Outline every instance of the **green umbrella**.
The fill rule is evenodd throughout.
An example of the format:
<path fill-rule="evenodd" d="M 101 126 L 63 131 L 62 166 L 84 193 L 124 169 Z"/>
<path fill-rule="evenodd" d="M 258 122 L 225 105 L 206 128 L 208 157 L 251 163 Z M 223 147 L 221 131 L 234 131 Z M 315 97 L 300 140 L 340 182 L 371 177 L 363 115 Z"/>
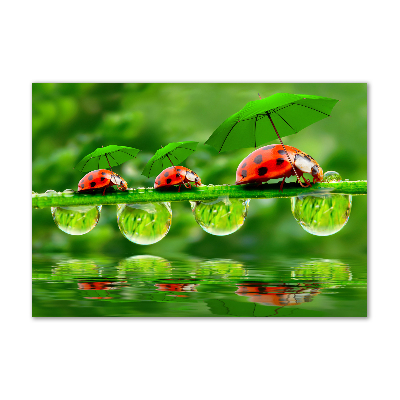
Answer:
<path fill-rule="evenodd" d="M 249 147 L 257 147 L 266 143 L 273 141 L 276 135 L 285 136 L 296 133 L 308 126 L 316 122 L 329 116 L 334 106 L 339 101 L 334 99 L 324 97 L 307 95 L 300 95 L 284 93 L 278 93 L 263 99 L 252 101 L 246 104 L 245 107 L 224 121 L 213 133 L 205 143 L 215 148 L 220 152 Z"/>
<path fill-rule="evenodd" d="M 224 121 L 213 133 L 205 143 L 214 147 L 220 152 L 249 147 L 257 147 L 273 140 L 277 136 L 297 177 L 299 184 L 303 186 L 283 143 L 280 136 L 285 136 L 296 133 L 308 126 L 320 120 L 330 116 L 333 108 L 339 100 L 324 97 L 308 95 L 300 95 L 285 93 L 278 93 L 263 99 L 252 101 L 246 104 L 245 107 Z"/>
<path fill-rule="evenodd" d="M 98 169 L 105 169 L 114 167 L 119 165 L 131 159 L 136 157 L 140 150 L 130 147 L 113 145 L 109 145 L 109 146 L 98 148 L 93 152 L 84 157 L 77 165 L 75 168 L 82 172 L 90 171 Z"/>
<path fill-rule="evenodd" d="M 191 153 L 195 151 L 197 146 L 198 142 L 192 141 L 187 141 L 183 142 L 178 142 L 170 143 L 166 146 L 158 150 L 153 157 L 149 160 L 141 174 L 149 178 L 157 175 L 163 170 L 172 165 L 173 166 L 177 165 L 186 159 Z"/>

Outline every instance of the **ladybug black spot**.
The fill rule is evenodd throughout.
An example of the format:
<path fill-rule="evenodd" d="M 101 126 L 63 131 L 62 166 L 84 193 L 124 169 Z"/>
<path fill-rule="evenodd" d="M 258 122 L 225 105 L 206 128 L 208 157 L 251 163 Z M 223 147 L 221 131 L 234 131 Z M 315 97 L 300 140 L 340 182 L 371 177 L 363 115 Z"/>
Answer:
<path fill-rule="evenodd" d="M 84 184 L 81 184 L 81 188 L 83 189 L 84 188 Z"/>
<path fill-rule="evenodd" d="M 278 150 L 278 153 L 282 155 L 285 155 L 286 154 L 284 150 Z"/>
<path fill-rule="evenodd" d="M 257 155 L 254 159 L 254 163 L 259 164 L 262 162 L 262 155 L 260 154 L 261 155 Z"/>
<path fill-rule="evenodd" d="M 88 176 L 88 180 L 91 180 L 89 181 L 93 180 L 93 175 L 92 174 Z"/>
<path fill-rule="evenodd" d="M 169 172 L 167 170 L 164 174 L 165 177 L 168 177 L 169 176 Z"/>
<path fill-rule="evenodd" d="M 285 161 L 284 158 L 278 158 L 276 161 L 276 165 L 280 165 Z"/>
<path fill-rule="evenodd" d="M 247 164 L 246 162 L 244 163 L 243 164 L 241 167 L 244 168 L 248 165 Z"/>
<path fill-rule="evenodd" d="M 170 184 L 172 180 L 170 178 L 166 180 L 167 184 Z"/>
<path fill-rule="evenodd" d="M 260 167 L 258 170 L 258 175 L 261 176 L 265 175 L 267 173 L 268 169 L 269 168 L 264 167 Z"/>
<path fill-rule="evenodd" d="M 96 182 L 91 182 L 90 185 L 91 187 L 95 187 L 96 186 Z"/>
<path fill-rule="evenodd" d="M 161 181 L 159 179 L 157 182 L 157 185 L 160 185 L 161 183 Z"/>
<path fill-rule="evenodd" d="M 103 175 L 106 175 L 106 173 L 104 172 L 100 173 Z"/>
<path fill-rule="evenodd" d="M 270 145 L 263 147 L 262 150 L 269 150 L 275 147 L 275 145 Z"/>
<path fill-rule="evenodd" d="M 242 170 L 241 172 L 241 176 L 244 178 L 247 177 L 247 170 Z"/>
<path fill-rule="evenodd" d="M 104 181 L 106 179 L 103 177 L 101 177 L 101 181 Z"/>
<path fill-rule="evenodd" d="M 178 172 L 176 175 L 176 178 L 179 178 L 180 176 L 180 174 Z"/>

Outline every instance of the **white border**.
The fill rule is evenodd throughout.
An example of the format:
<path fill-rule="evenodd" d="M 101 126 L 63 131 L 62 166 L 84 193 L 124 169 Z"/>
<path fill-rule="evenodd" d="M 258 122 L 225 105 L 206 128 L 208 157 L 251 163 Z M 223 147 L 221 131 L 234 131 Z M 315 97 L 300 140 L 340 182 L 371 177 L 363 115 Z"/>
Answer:
<path fill-rule="evenodd" d="M 130 395 L 147 398 L 233 398 L 289 396 L 304 400 L 316 395 L 325 399 L 376 396 L 390 399 L 397 391 L 397 366 L 394 362 L 399 355 L 397 321 L 398 245 L 396 176 L 398 172 L 397 147 L 399 140 L 397 115 L 399 87 L 397 53 L 398 46 L 397 15 L 388 1 L 371 8 L 368 3 L 342 1 L 323 3 L 315 1 L 274 3 L 260 2 L 181 2 L 73 1 L 67 2 L 7 2 L 2 9 L 2 89 L 1 93 L 2 127 L 3 192 L 2 287 L 2 354 L 4 398 L 76 399 Z M 31 121 L 31 83 L 41 81 L 134 82 L 367 82 L 369 86 L 369 319 L 86 319 L 31 319 L 30 314 L 30 266 L 31 240 L 26 221 L 30 221 Z"/>

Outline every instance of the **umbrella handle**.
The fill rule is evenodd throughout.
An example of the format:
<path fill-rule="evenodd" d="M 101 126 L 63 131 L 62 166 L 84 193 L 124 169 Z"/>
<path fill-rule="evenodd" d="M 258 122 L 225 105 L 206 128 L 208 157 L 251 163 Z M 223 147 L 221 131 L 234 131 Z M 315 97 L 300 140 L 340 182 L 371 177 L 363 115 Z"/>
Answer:
<path fill-rule="evenodd" d="M 107 161 L 109 165 L 111 171 L 112 171 L 111 166 L 108 159 L 107 154 L 105 154 Z"/>
<path fill-rule="evenodd" d="M 297 178 L 298 182 L 299 183 L 301 187 L 308 187 L 312 185 L 310 184 L 303 184 L 300 180 L 300 178 L 292 162 L 286 149 L 278 132 L 271 118 L 269 113 L 267 113 L 267 114 L 274 129 L 285 152 L 288 159 Z"/>

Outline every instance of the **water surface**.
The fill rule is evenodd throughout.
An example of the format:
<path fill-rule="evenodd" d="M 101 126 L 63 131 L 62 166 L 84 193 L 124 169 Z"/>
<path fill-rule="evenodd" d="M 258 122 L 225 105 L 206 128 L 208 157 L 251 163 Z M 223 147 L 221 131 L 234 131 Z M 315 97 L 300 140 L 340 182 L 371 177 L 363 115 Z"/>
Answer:
<path fill-rule="evenodd" d="M 279 255 L 251 260 L 231 259 L 204 259 L 186 255 L 173 259 L 149 255 L 125 256 L 86 255 L 76 256 L 62 254 L 33 254 L 32 315 L 38 317 L 219 317 L 364 317 L 367 313 L 367 270 L 366 257 L 332 259 L 306 258 Z"/>

